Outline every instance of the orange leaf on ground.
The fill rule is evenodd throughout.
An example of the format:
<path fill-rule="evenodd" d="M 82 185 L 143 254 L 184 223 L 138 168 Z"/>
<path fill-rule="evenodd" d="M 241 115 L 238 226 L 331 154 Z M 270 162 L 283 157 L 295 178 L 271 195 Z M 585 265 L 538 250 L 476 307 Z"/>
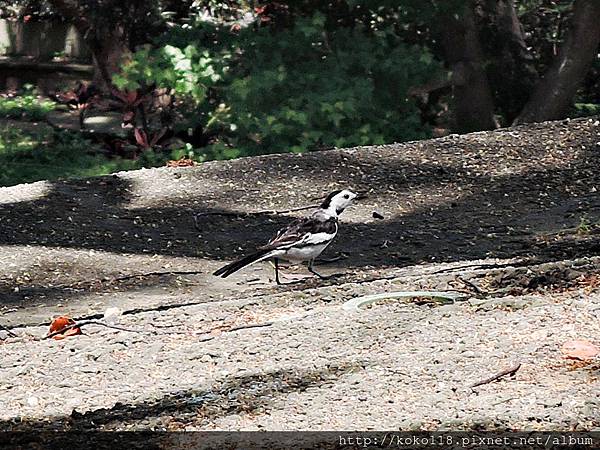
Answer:
<path fill-rule="evenodd" d="M 74 320 L 67 316 L 60 316 L 52 320 L 50 327 L 49 334 L 59 331 L 67 327 L 75 324 Z M 65 338 L 71 336 L 82 334 L 80 327 L 75 327 L 68 330 L 53 337 L 56 340 L 60 340 Z"/>
<path fill-rule="evenodd" d="M 569 341 L 563 344 L 561 348 L 562 353 L 568 358 L 582 360 L 591 359 L 595 357 L 600 353 L 600 349 L 596 346 L 588 341 L 582 340 L 572 340 L 574 341 Z"/>

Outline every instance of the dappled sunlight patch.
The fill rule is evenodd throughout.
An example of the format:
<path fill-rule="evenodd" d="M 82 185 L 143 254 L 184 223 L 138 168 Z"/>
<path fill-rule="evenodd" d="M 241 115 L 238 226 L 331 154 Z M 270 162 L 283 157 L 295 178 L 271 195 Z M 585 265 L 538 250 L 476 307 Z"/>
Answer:
<path fill-rule="evenodd" d="M 22 202 L 29 202 L 38 200 L 43 198 L 52 190 L 52 184 L 46 181 L 41 181 L 33 183 L 23 186 L 23 185 L 7 187 L 0 187 L 0 205 Z"/>

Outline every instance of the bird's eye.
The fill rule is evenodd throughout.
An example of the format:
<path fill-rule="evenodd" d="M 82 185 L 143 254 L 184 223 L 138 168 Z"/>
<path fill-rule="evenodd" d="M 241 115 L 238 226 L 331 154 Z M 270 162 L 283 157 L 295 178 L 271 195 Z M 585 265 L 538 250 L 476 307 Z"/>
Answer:
<path fill-rule="evenodd" d="M 349 199 L 349 194 L 345 194 L 344 197 L 345 199 Z"/>

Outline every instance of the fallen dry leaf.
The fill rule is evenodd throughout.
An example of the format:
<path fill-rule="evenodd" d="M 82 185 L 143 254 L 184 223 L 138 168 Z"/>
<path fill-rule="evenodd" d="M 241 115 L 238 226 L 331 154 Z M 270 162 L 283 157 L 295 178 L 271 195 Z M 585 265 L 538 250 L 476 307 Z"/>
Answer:
<path fill-rule="evenodd" d="M 582 360 L 591 359 L 595 357 L 600 353 L 600 349 L 596 346 L 588 341 L 582 340 L 572 340 L 574 341 L 569 341 L 563 344 L 561 348 L 562 353 L 568 358 Z"/>
<path fill-rule="evenodd" d="M 183 159 L 175 160 L 171 160 L 167 162 L 167 167 L 183 167 L 196 166 L 197 162 L 191 159 L 185 158 L 181 158 Z"/>
<path fill-rule="evenodd" d="M 583 287 L 586 293 L 590 293 L 596 290 L 600 287 L 600 274 L 590 273 L 592 274 L 586 274 L 579 277 L 578 280 L 580 286 Z"/>
<path fill-rule="evenodd" d="M 67 316 L 60 316 L 52 320 L 48 334 L 53 334 L 51 333 L 57 332 L 67 327 L 75 324 L 75 321 L 71 318 Z M 60 340 L 65 338 L 71 336 L 82 334 L 81 330 L 78 326 L 73 328 L 69 329 L 62 333 L 53 336 L 53 339 Z"/>

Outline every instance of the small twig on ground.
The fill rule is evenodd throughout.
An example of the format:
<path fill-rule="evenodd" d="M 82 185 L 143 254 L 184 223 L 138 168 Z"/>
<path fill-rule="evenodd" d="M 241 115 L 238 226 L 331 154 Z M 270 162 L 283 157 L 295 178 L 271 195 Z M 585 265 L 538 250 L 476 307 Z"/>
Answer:
<path fill-rule="evenodd" d="M 227 332 L 231 332 L 244 329 L 255 328 L 266 327 L 270 326 L 274 324 L 274 322 L 265 322 L 263 323 L 253 324 L 249 324 L 237 326 L 223 331 Z"/>
<path fill-rule="evenodd" d="M 459 275 L 457 275 L 456 278 L 465 285 L 473 289 L 477 294 L 486 295 L 489 293 L 483 290 L 477 285 L 469 280 L 466 279 Z"/>
<path fill-rule="evenodd" d="M 65 333 L 65 332 L 75 328 L 80 328 L 86 325 L 90 325 L 90 324 L 103 326 L 109 328 L 118 330 L 123 331 L 139 333 L 152 333 L 152 331 L 131 329 L 123 327 L 112 325 L 107 324 L 102 322 L 91 320 L 79 322 L 66 326 L 61 329 L 51 333 L 41 338 L 42 340 L 51 338 L 58 335 Z"/>
<path fill-rule="evenodd" d="M 538 262 L 524 261 L 517 261 L 510 263 L 488 264 L 477 264 L 457 266 L 453 267 L 449 267 L 441 269 L 428 273 L 428 275 L 433 275 L 442 273 L 458 271 L 466 269 L 479 270 L 497 269 L 511 267 L 523 267 L 525 266 L 539 264 Z"/>
<path fill-rule="evenodd" d="M 476 382 L 468 387 L 473 388 L 482 385 L 488 384 L 492 382 L 496 381 L 505 376 L 514 376 L 519 369 L 522 363 L 517 363 L 505 369 L 490 377 L 483 380 Z"/>
<path fill-rule="evenodd" d="M 53 337 L 64 333 L 74 328 L 80 328 L 87 325 L 98 325 L 117 330 L 136 333 L 159 334 L 187 334 L 187 332 L 181 331 L 170 331 L 166 333 L 160 333 L 156 331 L 136 329 L 127 328 L 108 324 L 99 321 L 91 320 L 79 322 L 64 327 L 41 338 L 43 340 L 53 338 Z M 266 327 L 273 325 L 274 322 L 264 322 L 264 323 L 240 325 L 229 329 L 221 330 L 223 332 L 231 332 L 244 329 Z M 213 337 L 209 338 L 203 340 L 209 340 Z M 206 332 L 209 333 L 216 329 Z"/>
<path fill-rule="evenodd" d="M 16 334 L 9 329 L 2 325 L 0 325 L 0 330 L 4 331 L 11 337 L 19 337 Z"/>
<path fill-rule="evenodd" d="M 316 208 L 320 205 L 314 204 L 310 204 L 312 205 L 309 205 L 298 207 L 281 210 L 265 210 L 254 212 L 247 213 L 250 215 L 273 214 L 285 214 L 285 213 L 301 211 L 310 209 L 315 208 Z"/>

